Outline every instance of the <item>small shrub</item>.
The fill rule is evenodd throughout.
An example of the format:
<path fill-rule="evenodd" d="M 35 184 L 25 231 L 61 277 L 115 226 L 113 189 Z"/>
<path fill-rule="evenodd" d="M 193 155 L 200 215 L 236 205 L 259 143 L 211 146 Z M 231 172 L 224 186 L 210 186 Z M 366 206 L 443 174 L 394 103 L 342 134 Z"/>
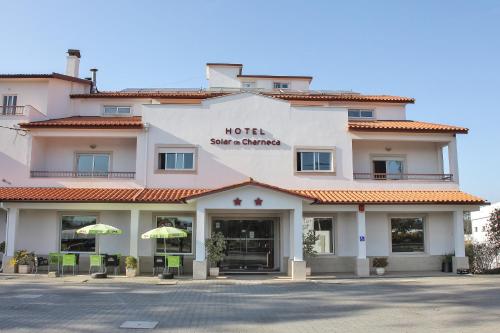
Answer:
<path fill-rule="evenodd" d="M 24 250 L 19 250 L 15 252 L 14 256 L 11 260 L 11 264 L 14 265 L 32 265 L 34 262 L 35 256 L 34 252 L 28 252 L 27 250 L 23 249 Z"/>
<path fill-rule="evenodd" d="M 131 256 L 127 256 L 125 260 L 125 262 L 126 268 L 131 269 L 136 269 L 137 267 L 137 259 L 135 257 Z"/>
<path fill-rule="evenodd" d="M 387 267 L 388 263 L 388 262 L 387 258 L 383 257 L 373 258 L 373 267 L 378 268 L 383 268 Z"/>
<path fill-rule="evenodd" d="M 207 253 L 207 259 L 211 264 L 216 265 L 224 258 L 226 247 L 226 242 L 224 236 L 220 231 L 216 233 L 212 233 L 211 238 L 207 239 L 205 244 Z"/>
<path fill-rule="evenodd" d="M 318 237 L 313 230 L 309 230 L 308 232 L 303 234 L 303 254 L 304 258 L 312 258 L 316 256 L 317 252 L 314 247 L 316 243 L 319 239 L 319 235 Z"/>
<path fill-rule="evenodd" d="M 491 270 L 497 254 L 495 247 L 488 243 L 474 243 L 467 247 L 466 248 L 467 252 L 466 252 L 469 257 L 469 261 L 472 273 L 485 273 Z"/>

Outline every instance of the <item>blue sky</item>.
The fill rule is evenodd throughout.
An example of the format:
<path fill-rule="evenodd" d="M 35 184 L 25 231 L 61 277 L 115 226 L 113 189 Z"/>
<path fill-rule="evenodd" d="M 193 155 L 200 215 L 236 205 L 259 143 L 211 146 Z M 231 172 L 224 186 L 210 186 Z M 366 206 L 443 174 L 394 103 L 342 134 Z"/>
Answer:
<path fill-rule="evenodd" d="M 491 1 L 224 1 L 40 1 L 3 1 L 1 11 L 12 15 L 2 15 L 2 42 L 0 46 L 0 73 L 65 72 L 65 50 L 76 47 L 82 51 L 81 75 L 86 76 L 90 67 L 99 67 L 98 84 L 101 91 L 134 87 L 204 87 L 204 63 L 209 62 L 243 62 L 246 73 L 265 74 L 314 75 L 312 88 L 353 90 L 364 93 L 381 93 L 415 97 L 417 103 L 408 107 L 408 118 L 460 125 L 470 127 L 470 134 L 459 137 L 460 177 L 462 189 L 492 201 L 500 201 L 499 104 L 496 98 L 500 95 L 500 1 Z"/>

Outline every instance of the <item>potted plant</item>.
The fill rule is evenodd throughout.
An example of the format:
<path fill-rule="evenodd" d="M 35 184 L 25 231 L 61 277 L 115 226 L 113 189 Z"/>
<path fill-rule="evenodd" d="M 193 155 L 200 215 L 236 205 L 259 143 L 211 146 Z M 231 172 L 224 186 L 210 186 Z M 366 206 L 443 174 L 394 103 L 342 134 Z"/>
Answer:
<path fill-rule="evenodd" d="M 133 277 L 137 276 L 137 267 L 138 263 L 136 258 L 132 256 L 127 256 L 125 260 L 126 270 L 126 277 Z"/>
<path fill-rule="evenodd" d="M 383 257 L 378 257 L 380 258 L 374 258 L 373 261 L 373 267 L 375 268 L 377 276 L 381 276 L 385 274 L 385 268 L 387 267 L 388 263 L 388 262 L 387 258 Z"/>
<path fill-rule="evenodd" d="M 306 262 L 306 276 L 310 276 L 311 274 L 311 267 L 307 265 L 309 262 L 309 260 L 317 255 L 317 251 L 315 249 L 315 245 L 319 238 L 320 237 L 315 234 L 314 230 L 309 230 L 309 231 L 303 234 L 303 257 L 305 258 Z"/>
<path fill-rule="evenodd" d="M 452 253 L 448 253 L 443 256 L 442 265 L 442 272 L 452 272 L 453 270 L 453 266 L 452 261 L 454 254 Z"/>
<path fill-rule="evenodd" d="M 24 250 L 19 250 L 15 252 L 14 257 L 12 258 L 10 263 L 15 267 L 17 266 L 18 273 L 22 274 L 26 274 L 29 273 L 31 267 L 33 266 L 34 262 L 35 256 L 34 252 L 28 252 L 27 250 L 23 249 Z"/>
<path fill-rule="evenodd" d="M 209 274 L 211 276 L 219 276 L 219 269 L 220 263 L 224 256 L 226 248 L 226 243 L 223 235 L 220 231 L 216 233 L 212 233 L 211 238 L 207 239 L 205 244 L 207 253 L 207 259 L 210 265 Z"/>

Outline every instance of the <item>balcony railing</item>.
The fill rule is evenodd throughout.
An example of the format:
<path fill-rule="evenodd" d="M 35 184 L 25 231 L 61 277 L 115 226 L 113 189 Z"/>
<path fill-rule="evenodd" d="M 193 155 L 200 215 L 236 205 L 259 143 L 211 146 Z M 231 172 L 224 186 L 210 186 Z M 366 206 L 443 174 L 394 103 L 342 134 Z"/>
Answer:
<path fill-rule="evenodd" d="M 69 171 L 31 171 L 31 177 L 36 178 L 102 178 L 125 179 L 135 179 L 135 172 L 91 172 Z"/>
<path fill-rule="evenodd" d="M 24 114 L 25 106 L 4 106 L 0 105 L 0 115 L 22 115 Z"/>
<path fill-rule="evenodd" d="M 354 173 L 353 175 L 355 180 L 412 180 L 435 181 L 440 181 L 449 182 L 453 181 L 453 174 L 432 174 L 410 173 Z"/>

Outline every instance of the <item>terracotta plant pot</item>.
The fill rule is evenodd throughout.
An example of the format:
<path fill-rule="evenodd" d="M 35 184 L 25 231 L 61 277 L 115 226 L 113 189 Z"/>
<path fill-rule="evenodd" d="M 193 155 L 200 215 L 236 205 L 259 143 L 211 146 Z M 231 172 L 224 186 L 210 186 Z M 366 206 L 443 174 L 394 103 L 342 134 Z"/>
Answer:
<path fill-rule="evenodd" d="M 375 270 L 376 270 L 376 274 L 379 276 L 381 276 L 385 274 L 385 268 L 383 267 L 376 267 Z"/>
<path fill-rule="evenodd" d="M 30 266 L 28 265 L 18 265 L 18 273 L 21 274 L 28 274 L 30 270 Z"/>
<path fill-rule="evenodd" d="M 219 268 L 217 267 L 213 267 L 209 269 L 209 275 L 215 277 L 219 276 Z"/>

